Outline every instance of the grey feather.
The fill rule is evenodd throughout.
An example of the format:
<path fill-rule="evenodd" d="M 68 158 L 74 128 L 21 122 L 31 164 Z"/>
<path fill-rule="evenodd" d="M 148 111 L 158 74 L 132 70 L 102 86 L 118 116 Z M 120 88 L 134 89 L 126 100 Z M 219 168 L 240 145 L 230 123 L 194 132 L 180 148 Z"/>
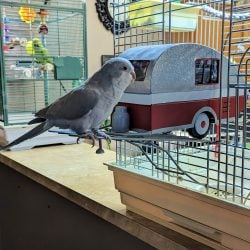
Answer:
<path fill-rule="evenodd" d="M 29 124 L 27 125 L 30 125 L 38 123 L 45 122 L 46 120 L 46 119 L 41 117 L 37 117 L 35 118 L 27 123 Z"/>
<path fill-rule="evenodd" d="M 51 128 L 51 127 L 52 126 L 45 122 L 43 122 L 37 126 L 20 137 L 8 144 L 4 146 L 0 147 L 0 150 L 7 150 L 9 148 L 19 144 L 20 143 L 27 140 L 39 135 L 44 132 Z"/>
<path fill-rule="evenodd" d="M 42 109 L 35 114 L 36 118 L 32 120 L 29 124 L 43 122 L 38 126 L 14 141 L 0 149 L 1 150 L 7 149 L 24 141 L 40 134 L 44 132 L 48 129 L 53 126 L 65 129 L 70 129 L 80 135 L 88 131 L 98 129 L 102 122 L 106 120 L 111 113 L 114 107 L 120 99 L 124 91 L 135 78 L 134 68 L 130 62 L 126 59 L 117 57 L 119 58 L 114 58 L 106 62 L 104 66 L 85 82 L 85 84 L 73 90 L 47 107 Z"/>
<path fill-rule="evenodd" d="M 77 119 L 88 113 L 96 104 L 98 99 L 98 94 L 93 90 L 89 89 L 85 89 L 85 88 L 81 86 L 78 88 L 73 90 L 53 103 L 47 107 L 39 111 L 35 114 L 35 116 L 48 119 L 67 119 L 72 120 Z M 74 107 L 74 110 L 72 110 L 72 107 Z"/>

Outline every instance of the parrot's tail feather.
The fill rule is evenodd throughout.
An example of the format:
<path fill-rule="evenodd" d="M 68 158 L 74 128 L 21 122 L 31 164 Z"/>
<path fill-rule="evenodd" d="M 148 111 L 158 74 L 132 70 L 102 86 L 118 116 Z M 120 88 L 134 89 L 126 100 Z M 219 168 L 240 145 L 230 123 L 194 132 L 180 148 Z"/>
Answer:
<path fill-rule="evenodd" d="M 40 124 L 26 133 L 10 143 L 4 146 L 0 147 L 0 151 L 9 149 L 10 148 L 14 146 L 19 144 L 24 141 L 32 138 L 41 134 L 46 131 L 53 126 L 45 122 L 44 122 Z"/>
<path fill-rule="evenodd" d="M 47 120 L 44 118 L 39 117 L 35 118 L 27 123 L 30 125 L 38 123 L 44 122 Z"/>

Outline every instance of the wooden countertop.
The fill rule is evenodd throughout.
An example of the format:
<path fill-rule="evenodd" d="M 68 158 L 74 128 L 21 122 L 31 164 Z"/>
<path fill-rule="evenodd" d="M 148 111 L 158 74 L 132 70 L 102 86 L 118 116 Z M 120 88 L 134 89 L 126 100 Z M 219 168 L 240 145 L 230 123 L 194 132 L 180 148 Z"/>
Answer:
<path fill-rule="evenodd" d="M 110 161 L 115 159 L 115 153 L 106 149 L 104 154 L 99 155 L 95 153 L 96 148 L 92 148 L 89 144 L 81 143 L 83 144 L 53 146 L 37 148 L 31 150 L 2 152 L 0 155 L 0 162 L 28 177 L 69 200 L 109 222 L 158 249 L 210 249 L 203 245 L 186 237 L 138 215 L 126 211 L 126 207 L 120 202 L 120 195 L 114 186 L 113 173 L 102 163 Z"/>

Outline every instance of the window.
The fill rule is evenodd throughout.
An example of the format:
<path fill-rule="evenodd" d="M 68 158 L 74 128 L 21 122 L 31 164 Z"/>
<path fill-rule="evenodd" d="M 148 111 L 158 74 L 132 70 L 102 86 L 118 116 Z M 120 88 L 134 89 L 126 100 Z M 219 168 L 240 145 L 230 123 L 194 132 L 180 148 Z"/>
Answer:
<path fill-rule="evenodd" d="M 197 59 L 195 62 L 195 84 L 199 85 L 202 84 L 215 84 L 219 82 L 219 59 L 215 58 L 206 58 L 202 59 Z"/>
<path fill-rule="evenodd" d="M 145 77 L 146 77 L 146 73 L 148 66 L 150 62 L 149 60 L 131 60 L 131 62 L 134 67 L 134 68 L 136 75 L 136 81 L 144 81 Z"/>

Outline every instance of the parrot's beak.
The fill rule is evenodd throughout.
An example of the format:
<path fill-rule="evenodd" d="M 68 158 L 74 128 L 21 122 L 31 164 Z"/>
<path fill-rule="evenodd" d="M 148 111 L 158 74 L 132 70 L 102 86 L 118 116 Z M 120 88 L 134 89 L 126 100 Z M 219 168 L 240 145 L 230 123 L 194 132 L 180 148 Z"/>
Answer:
<path fill-rule="evenodd" d="M 133 81 L 134 80 L 136 79 L 136 75 L 134 71 L 131 71 L 130 73 L 132 77 Z"/>

